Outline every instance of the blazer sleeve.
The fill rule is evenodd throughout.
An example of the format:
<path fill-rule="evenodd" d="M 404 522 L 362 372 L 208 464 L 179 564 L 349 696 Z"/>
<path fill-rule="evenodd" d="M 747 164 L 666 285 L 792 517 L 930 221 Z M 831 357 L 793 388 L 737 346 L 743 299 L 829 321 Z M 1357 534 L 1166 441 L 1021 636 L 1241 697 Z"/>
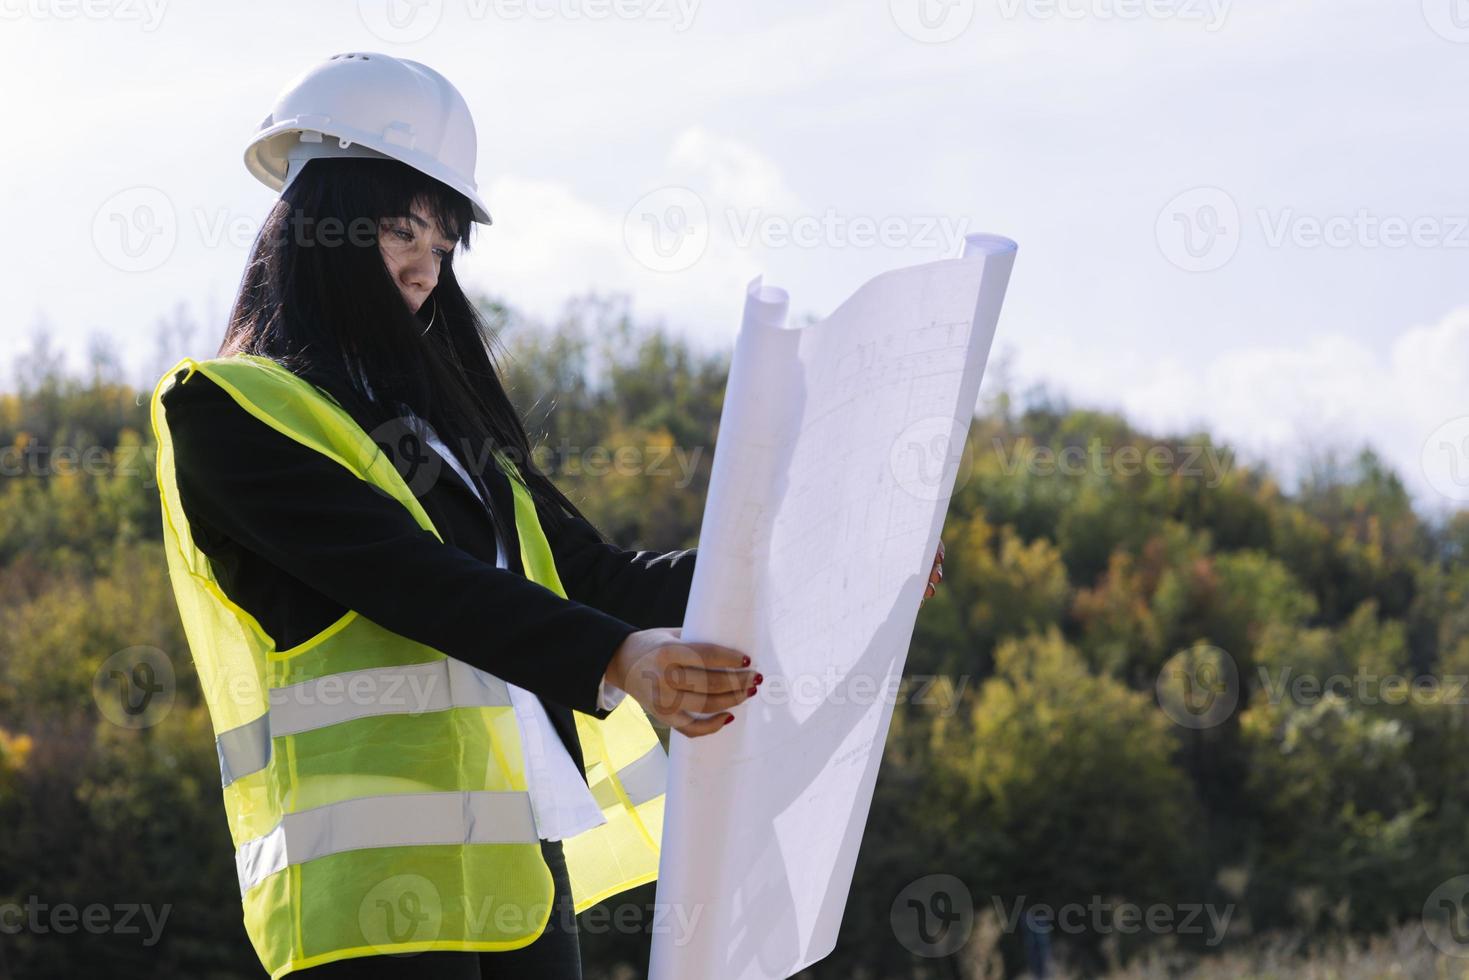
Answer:
<path fill-rule="evenodd" d="M 648 550 L 628 550 L 600 540 L 593 529 L 583 520 L 564 515 L 559 530 L 541 513 L 561 581 L 569 597 L 591 605 L 642 629 L 682 625 L 690 592 L 697 553 L 696 548 L 660 553 Z"/>
<path fill-rule="evenodd" d="M 620 644 L 637 627 L 588 604 L 563 597 L 511 570 L 499 568 L 440 540 L 422 527 L 403 506 L 329 458 L 306 447 L 249 414 L 206 376 L 197 373 L 162 396 L 174 450 L 176 479 L 182 505 L 192 522 L 202 522 L 331 600 L 387 628 L 574 710 L 603 715 L 599 698 L 604 671 Z"/>

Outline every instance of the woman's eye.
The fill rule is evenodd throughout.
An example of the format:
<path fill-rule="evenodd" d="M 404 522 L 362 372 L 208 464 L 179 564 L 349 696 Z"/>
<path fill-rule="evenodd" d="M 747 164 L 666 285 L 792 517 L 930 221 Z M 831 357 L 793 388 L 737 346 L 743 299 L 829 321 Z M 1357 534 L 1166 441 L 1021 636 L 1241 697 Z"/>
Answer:
<path fill-rule="evenodd" d="M 402 241 L 406 243 L 411 243 L 416 240 L 416 236 L 412 230 L 405 228 L 391 227 L 389 230 Z M 452 246 L 448 248 L 436 248 L 432 250 L 438 257 L 441 260 L 449 256 L 453 250 Z"/>

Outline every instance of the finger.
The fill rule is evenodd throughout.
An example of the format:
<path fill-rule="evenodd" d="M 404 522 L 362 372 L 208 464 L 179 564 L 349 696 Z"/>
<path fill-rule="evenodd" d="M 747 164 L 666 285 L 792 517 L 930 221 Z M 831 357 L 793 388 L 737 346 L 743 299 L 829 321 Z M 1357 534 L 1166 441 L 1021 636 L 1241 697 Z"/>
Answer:
<path fill-rule="evenodd" d="M 709 661 L 717 659 L 728 661 L 730 652 L 743 659 L 744 654 L 711 644 L 665 644 L 641 656 L 628 670 L 628 677 L 640 679 L 660 693 L 660 702 L 669 700 L 664 695 L 684 692 L 713 693 L 745 689 L 757 683 L 758 672 L 752 667 L 745 668 L 711 667 Z M 702 655 L 698 647 L 711 647 L 727 652 L 717 656 Z"/>
<path fill-rule="evenodd" d="M 655 699 L 657 709 L 665 715 L 673 715 L 680 712 L 699 713 L 722 710 L 738 705 L 753 696 L 750 691 L 758 691 L 758 687 L 752 683 L 731 688 L 727 687 L 714 692 L 694 691 L 674 687 L 666 682 L 658 690 Z"/>
<path fill-rule="evenodd" d="M 702 694 L 715 694 L 745 690 L 757 684 L 757 672 L 752 668 L 741 670 L 708 670 L 695 666 L 677 664 L 669 668 L 666 676 L 668 684 L 676 690 Z"/>
<path fill-rule="evenodd" d="M 748 688 L 734 691 L 711 695 L 691 694 L 683 697 L 677 707 L 682 710 L 692 713 L 704 713 L 728 710 L 748 700 L 751 696 Z"/>
<path fill-rule="evenodd" d="M 744 672 L 707 672 L 674 668 L 666 677 L 665 683 L 669 690 L 680 696 L 689 695 L 704 697 L 745 692 L 759 689 L 754 673 Z"/>
<path fill-rule="evenodd" d="M 744 652 L 718 644 L 703 642 L 684 642 L 675 647 L 675 659 L 679 662 L 706 668 L 716 668 L 737 669 L 750 666 L 750 659 Z"/>
<path fill-rule="evenodd" d="M 681 713 L 683 719 L 672 725 L 674 729 L 689 737 L 698 737 L 712 733 L 721 729 L 728 723 L 725 719 L 732 719 L 732 715 L 725 713 L 720 713 L 704 719 L 696 719 L 686 713 Z"/>

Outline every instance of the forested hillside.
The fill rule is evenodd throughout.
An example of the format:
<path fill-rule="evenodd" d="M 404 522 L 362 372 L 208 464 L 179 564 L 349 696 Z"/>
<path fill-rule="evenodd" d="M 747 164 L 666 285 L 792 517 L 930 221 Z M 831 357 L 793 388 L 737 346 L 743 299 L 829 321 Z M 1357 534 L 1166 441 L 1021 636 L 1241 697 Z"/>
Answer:
<path fill-rule="evenodd" d="M 1417 920 L 1437 885 L 1469 870 L 1469 753 L 1465 752 L 1469 667 L 1469 516 L 1432 527 L 1417 514 L 1399 479 L 1367 448 L 1309 461 L 1312 477 L 1289 491 L 1207 435 L 1141 432 L 1126 419 L 996 387 L 975 420 L 944 532 L 946 581 L 922 610 L 838 949 L 812 977 L 974 977 L 1019 972 L 1043 945 L 1011 912 L 1106 902 L 1173 909 L 1172 926 L 1123 930 L 1108 917 L 1048 933 L 1051 957 L 1084 972 L 1162 951 L 1209 957 L 1286 937 L 1288 950 L 1353 942 Z M 244 935 L 212 733 L 166 580 L 145 393 L 101 347 L 87 364 L 67 364 L 40 342 L 16 367 L 0 403 L 0 906 L 32 911 L 0 918 L 0 977 L 258 977 L 259 967 Z M 540 461 L 612 540 L 662 551 L 696 544 L 728 361 L 630 321 L 619 302 L 586 299 L 549 327 L 485 304 L 504 345 L 506 378 L 544 451 Z M 940 873 L 962 881 L 976 914 L 973 939 L 953 958 L 918 958 L 895 932 L 895 900 L 912 882 Z M 142 722 L 116 709 L 109 658 L 141 646 L 162 651 L 158 699 Z M 611 958 L 643 964 L 642 914 L 583 921 L 588 976 L 612 977 Z M 89 928 L 86 908 L 106 908 L 106 928 Z M 612 903 L 652 902 L 651 886 Z M 1204 909 L 1190 929 L 1179 924 L 1193 906 Z M 212 337 L 186 352 L 210 356 Z"/>

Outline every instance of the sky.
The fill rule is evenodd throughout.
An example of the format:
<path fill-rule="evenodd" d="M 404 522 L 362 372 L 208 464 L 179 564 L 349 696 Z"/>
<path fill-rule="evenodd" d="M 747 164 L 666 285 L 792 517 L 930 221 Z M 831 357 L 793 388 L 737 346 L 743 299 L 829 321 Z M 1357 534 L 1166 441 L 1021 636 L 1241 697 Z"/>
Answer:
<path fill-rule="evenodd" d="M 1400 474 L 1425 512 L 1469 504 L 1469 0 L 739 0 L 336 0 L 230 3 L 195 0 L 0 0 L 0 75 L 7 93 L 0 190 L 11 226 L 0 242 L 10 321 L 0 338 L 0 375 L 42 329 L 79 364 L 93 334 L 109 334 L 139 379 L 156 364 L 158 325 L 183 311 L 203 325 L 189 354 L 212 355 L 257 226 L 276 197 L 242 165 L 247 140 L 290 79 L 335 53 L 383 52 L 432 65 L 461 90 L 477 123 L 479 189 L 495 220 L 455 262 L 460 279 L 545 320 L 587 291 L 627 294 L 634 315 L 716 350 L 731 346 L 751 278 L 789 290 L 794 315 L 826 316 L 867 279 L 889 269 L 956 257 L 965 232 L 997 232 L 1020 243 L 990 365 L 1004 359 L 1016 390 L 1042 383 L 1077 405 L 1117 411 L 1159 435 L 1206 429 L 1289 478 L 1309 452 L 1370 446 Z"/>

